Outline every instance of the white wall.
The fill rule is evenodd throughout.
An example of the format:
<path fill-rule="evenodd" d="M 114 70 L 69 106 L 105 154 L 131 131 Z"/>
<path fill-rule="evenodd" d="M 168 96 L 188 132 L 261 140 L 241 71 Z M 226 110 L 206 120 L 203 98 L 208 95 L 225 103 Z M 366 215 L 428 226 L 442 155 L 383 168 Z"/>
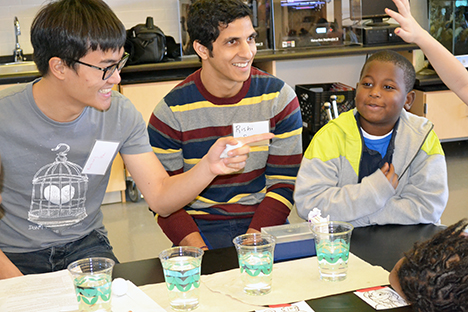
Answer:
<path fill-rule="evenodd" d="M 276 64 L 277 76 L 293 87 L 297 84 L 330 83 L 333 82 L 340 82 L 355 88 L 361 68 L 365 61 L 366 55 L 362 55 L 360 56 L 336 57 L 330 58 L 310 59 L 287 61 L 277 61 Z"/>

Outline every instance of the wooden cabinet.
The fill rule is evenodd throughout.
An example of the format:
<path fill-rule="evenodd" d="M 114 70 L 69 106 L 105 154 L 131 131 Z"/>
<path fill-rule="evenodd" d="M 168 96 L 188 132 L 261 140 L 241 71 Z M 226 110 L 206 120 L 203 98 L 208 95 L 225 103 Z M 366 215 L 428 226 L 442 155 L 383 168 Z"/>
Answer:
<path fill-rule="evenodd" d="M 468 106 L 461 101 L 456 94 L 449 90 L 439 91 L 433 91 L 427 92 L 416 90 L 416 99 L 410 111 L 415 114 L 426 117 L 434 123 L 434 130 L 441 141 L 454 141 L 468 138 Z"/>
<path fill-rule="evenodd" d="M 125 96 L 130 99 L 135 106 L 138 111 L 142 113 L 143 119 L 148 123 L 151 115 L 155 107 L 166 94 L 183 80 L 174 80 L 170 81 L 147 83 L 138 84 L 122 85 L 120 87 L 120 92 Z"/>

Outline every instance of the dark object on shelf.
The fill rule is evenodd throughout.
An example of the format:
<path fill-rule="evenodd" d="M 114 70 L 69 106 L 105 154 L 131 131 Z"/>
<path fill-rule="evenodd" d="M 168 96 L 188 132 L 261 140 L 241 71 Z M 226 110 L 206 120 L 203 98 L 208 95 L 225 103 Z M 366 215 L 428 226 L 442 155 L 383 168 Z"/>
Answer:
<path fill-rule="evenodd" d="M 395 11 L 399 11 L 398 10 L 395 3 L 391 0 L 349 0 L 350 14 L 350 19 L 354 21 L 371 20 L 365 23 L 369 26 L 388 26 L 389 24 L 382 19 L 390 17 L 385 13 L 385 8 L 391 9 Z"/>
<path fill-rule="evenodd" d="M 361 43 L 366 46 L 373 45 L 396 44 L 401 44 L 405 42 L 399 37 L 394 33 L 395 29 L 400 25 L 393 24 L 389 24 L 384 26 L 376 26 L 360 25 L 352 26 L 352 30 L 357 37 L 357 41 Z"/>
<path fill-rule="evenodd" d="M 355 89 L 341 83 L 324 83 L 322 84 L 304 84 L 296 85 L 295 89 L 300 105 L 303 123 L 303 149 L 305 151 L 313 135 L 323 126 L 329 121 L 329 114 L 331 108 L 333 112 L 331 116 L 336 116 L 355 107 L 354 99 L 355 97 Z M 325 108 L 325 103 L 335 102 L 338 112 L 333 109 L 334 105 L 333 104 L 330 109 L 328 104 Z"/>
<path fill-rule="evenodd" d="M 153 24 L 153 17 L 147 17 L 146 24 L 138 24 L 127 31 L 127 39 L 125 45 L 125 51 L 130 54 L 130 56 L 127 64 L 131 65 L 149 63 L 156 63 L 162 61 L 166 53 L 166 37 L 161 29 Z"/>

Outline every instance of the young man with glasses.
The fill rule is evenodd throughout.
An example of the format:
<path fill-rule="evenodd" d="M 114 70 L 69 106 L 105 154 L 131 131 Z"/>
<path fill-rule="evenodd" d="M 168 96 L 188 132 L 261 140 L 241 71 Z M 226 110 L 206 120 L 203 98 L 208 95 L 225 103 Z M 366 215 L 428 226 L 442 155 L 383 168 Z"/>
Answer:
<path fill-rule="evenodd" d="M 43 78 L 7 89 L 0 93 L 0 151 L 3 163 L 3 174 L 0 185 L 3 201 L 0 216 L 0 249 L 23 274 L 48 272 L 64 269 L 74 260 L 95 256 L 103 256 L 117 260 L 106 236 L 101 205 L 109 178 L 112 161 L 117 152 L 121 154 L 127 168 L 153 211 L 166 216 L 192 200 L 219 174 L 228 174 L 243 169 L 250 147 L 245 146 L 229 152 L 229 158 L 220 158 L 227 144 L 247 143 L 272 138 L 272 133 L 244 139 L 223 138 L 214 143 L 210 151 L 189 173 L 170 178 L 149 146 L 145 122 L 129 100 L 111 89 L 120 82 L 119 72 L 129 56 L 124 54 L 125 28 L 112 11 L 102 0 L 58 0 L 48 4 L 36 15 L 31 28 L 31 40 L 34 50 L 34 60 Z M 10 269 L 2 267 L 0 271 Z"/>

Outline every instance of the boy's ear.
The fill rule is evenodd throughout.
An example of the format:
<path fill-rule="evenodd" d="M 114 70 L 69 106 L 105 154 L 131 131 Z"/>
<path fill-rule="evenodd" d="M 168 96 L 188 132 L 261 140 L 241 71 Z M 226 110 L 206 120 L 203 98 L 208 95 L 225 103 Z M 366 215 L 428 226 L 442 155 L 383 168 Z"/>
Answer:
<path fill-rule="evenodd" d="M 53 75 L 60 80 L 63 80 L 66 67 L 62 60 L 58 57 L 52 57 L 49 61 L 49 72 Z"/>
<path fill-rule="evenodd" d="M 415 98 L 416 95 L 414 91 L 411 91 L 407 94 L 405 104 L 404 103 L 404 107 L 408 112 L 412 106 L 414 102 Z"/>
<path fill-rule="evenodd" d="M 206 47 L 199 42 L 200 41 L 195 41 L 194 40 L 193 45 L 194 50 L 202 60 L 205 60 L 209 58 L 210 56 L 210 52 L 207 47 Z"/>

